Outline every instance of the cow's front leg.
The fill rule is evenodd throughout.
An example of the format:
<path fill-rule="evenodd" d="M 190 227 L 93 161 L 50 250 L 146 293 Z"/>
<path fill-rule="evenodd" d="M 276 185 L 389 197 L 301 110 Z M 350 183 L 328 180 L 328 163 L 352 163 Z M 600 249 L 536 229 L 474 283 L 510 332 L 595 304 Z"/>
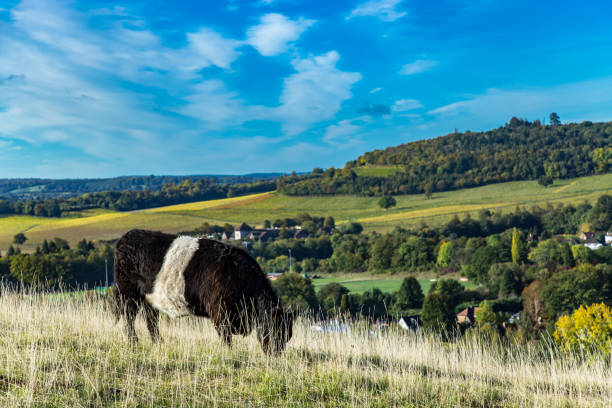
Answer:
<path fill-rule="evenodd" d="M 221 323 L 217 323 L 219 324 L 215 324 L 215 327 L 217 332 L 221 338 L 224 343 L 229 347 L 231 348 L 232 344 L 232 336 L 230 328 L 227 324 Z"/>

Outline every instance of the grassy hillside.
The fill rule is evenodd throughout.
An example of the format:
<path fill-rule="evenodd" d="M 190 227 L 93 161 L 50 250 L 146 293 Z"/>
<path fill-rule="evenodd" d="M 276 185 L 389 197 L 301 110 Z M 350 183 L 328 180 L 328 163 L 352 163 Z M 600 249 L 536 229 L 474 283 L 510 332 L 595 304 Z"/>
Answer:
<path fill-rule="evenodd" d="M 310 330 L 310 321 L 298 322 L 286 351 L 280 357 L 270 358 L 263 354 L 253 334 L 246 338 L 235 336 L 232 350 L 223 346 L 209 321 L 204 319 L 188 318 L 161 321 L 162 343 L 151 344 L 142 318 L 137 318 L 137 331 L 142 341 L 134 347 L 127 343 L 121 325 L 116 324 L 103 302 L 82 296 L 48 297 L 28 296 L 4 292 L 0 300 L 0 349 L 0 405 L 7 408 L 28 406 L 121 407 L 261 406 L 288 407 L 353 406 L 372 407 L 533 407 L 607 407 L 612 397 L 610 361 L 600 356 L 584 359 L 576 355 L 561 355 L 549 347 L 501 346 L 469 336 L 455 343 L 442 343 L 434 337 L 412 335 L 395 328 L 383 333 L 370 334 L 367 325 L 355 326 L 347 334 L 323 334 Z"/>
<path fill-rule="evenodd" d="M 113 239 L 132 228 L 144 228 L 173 232 L 189 230 L 205 222 L 221 224 L 227 222 L 238 224 L 244 221 L 252 225 L 261 225 L 265 219 L 274 220 L 278 218 L 293 217 L 299 212 L 307 212 L 314 215 L 332 215 L 338 223 L 354 220 L 362 223 L 366 229 L 383 231 L 391 229 L 397 225 L 410 226 L 425 222 L 433 225 L 446 221 L 455 215 L 474 214 L 483 209 L 512 210 L 518 205 L 525 206 L 537 205 L 544 206 L 548 203 L 579 203 L 585 200 L 593 202 L 602 194 L 612 193 L 612 174 L 557 181 L 552 185 L 546 188 L 533 181 L 511 182 L 455 191 L 435 193 L 429 200 L 423 195 L 404 195 L 396 197 L 397 206 L 386 211 L 378 207 L 378 197 L 346 196 L 319 196 L 297 197 L 274 193 L 265 193 L 225 199 L 191 203 L 129 212 L 95 211 L 85 212 L 82 217 L 70 218 L 54 218 L 23 216 L 0 217 L 0 249 L 6 249 L 17 232 L 25 232 L 29 240 L 25 246 L 26 250 L 32 249 L 45 238 L 59 236 L 73 243 L 84 238 L 91 239 Z"/>

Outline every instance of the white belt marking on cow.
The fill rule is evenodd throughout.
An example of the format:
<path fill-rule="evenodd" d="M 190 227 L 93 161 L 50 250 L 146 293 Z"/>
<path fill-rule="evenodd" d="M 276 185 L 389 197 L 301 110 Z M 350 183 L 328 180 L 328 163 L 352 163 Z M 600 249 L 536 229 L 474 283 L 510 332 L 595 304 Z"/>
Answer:
<path fill-rule="evenodd" d="M 199 243 L 197 238 L 186 236 L 179 236 L 173 241 L 165 255 L 163 264 L 155 280 L 152 294 L 146 295 L 146 299 L 152 306 L 173 318 L 191 314 L 186 300 L 184 296 L 185 290 L 185 281 L 184 272 L 194 254 L 199 249 Z"/>

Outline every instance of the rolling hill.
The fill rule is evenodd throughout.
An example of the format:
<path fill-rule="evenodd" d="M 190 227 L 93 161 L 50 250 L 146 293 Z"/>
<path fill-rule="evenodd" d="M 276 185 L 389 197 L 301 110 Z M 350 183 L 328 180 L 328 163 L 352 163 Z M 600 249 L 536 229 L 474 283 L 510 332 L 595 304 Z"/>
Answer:
<path fill-rule="evenodd" d="M 220 224 L 227 222 L 237 225 L 244 222 L 254 225 L 261 225 L 263 221 L 295 216 L 299 212 L 307 212 L 313 215 L 332 215 L 338 223 L 353 221 L 361 222 L 367 230 L 387 231 L 398 225 L 407 226 L 417 225 L 423 222 L 433 225 L 447 221 L 455 215 L 474 214 L 483 209 L 503 211 L 511 210 L 518 206 L 545 206 L 549 203 L 579 203 L 585 200 L 593 202 L 601 195 L 612 193 L 612 174 L 602 175 L 555 181 L 553 185 L 544 187 L 533 181 L 510 182 L 446 192 L 436 192 L 428 200 L 423 194 L 397 196 L 397 206 L 386 211 L 377 206 L 378 198 L 351 195 L 295 197 L 276 192 L 263 193 L 225 199 L 204 201 L 126 212 L 103 210 L 87 210 L 72 218 L 54 218 L 15 215 L 0 217 L 0 248 L 5 249 L 11 244 L 13 236 L 19 232 L 24 232 L 28 238 L 24 250 L 32 250 L 44 239 L 60 237 L 74 243 L 84 238 L 91 240 L 113 240 L 131 228 L 143 228 L 174 232 L 191 230 L 205 222 Z"/>
<path fill-rule="evenodd" d="M 279 190 L 290 195 L 350 194 L 373 195 L 428 193 L 435 191 L 447 191 L 510 181 L 539 180 L 545 185 L 555 179 L 566 179 L 606 173 L 612 170 L 612 122 L 596 123 L 588 122 L 542 126 L 538 120 L 534 122 L 513 118 L 505 126 L 484 132 L 457 132 L 444 136 L 414 142 L 365 153 L 353 161 L 349 161 L 343 169 L 331 169 L 313 172 L 310 176 L 282 177 L 279 181 Z"/>

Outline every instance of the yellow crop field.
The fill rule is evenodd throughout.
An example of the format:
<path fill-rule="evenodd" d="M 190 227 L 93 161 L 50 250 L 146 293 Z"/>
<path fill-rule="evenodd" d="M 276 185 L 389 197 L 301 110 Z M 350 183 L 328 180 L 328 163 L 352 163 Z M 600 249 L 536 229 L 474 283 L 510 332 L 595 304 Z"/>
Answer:
<path fill-rule="evenodd" d="M 362 223 L 380 222 L 384 221 L 388 222 L 409 219 L 421 218 L 452 214 L 467 213 L 484 209 L 492 209 L 505 206 L 505 204 L 495 203 L 492 204 L 466 205 L 446 206 L 406 212 L 401 212 L 372 217 L 359 218 L 355 221 Z"/>
<path fill-rule="evenodd" d="M 251 201 L 255 199 L 260 199 L 271 195 L 271 193 L 267 192 L 266 193 L 262 193 L 229 198 L 195 202 L 161 207 L 144 210 L 147 212 L 165 212 L 188 211 L 196 211 L 216 207 L 225 206 L 229 204 L 234 204 Z"/>

